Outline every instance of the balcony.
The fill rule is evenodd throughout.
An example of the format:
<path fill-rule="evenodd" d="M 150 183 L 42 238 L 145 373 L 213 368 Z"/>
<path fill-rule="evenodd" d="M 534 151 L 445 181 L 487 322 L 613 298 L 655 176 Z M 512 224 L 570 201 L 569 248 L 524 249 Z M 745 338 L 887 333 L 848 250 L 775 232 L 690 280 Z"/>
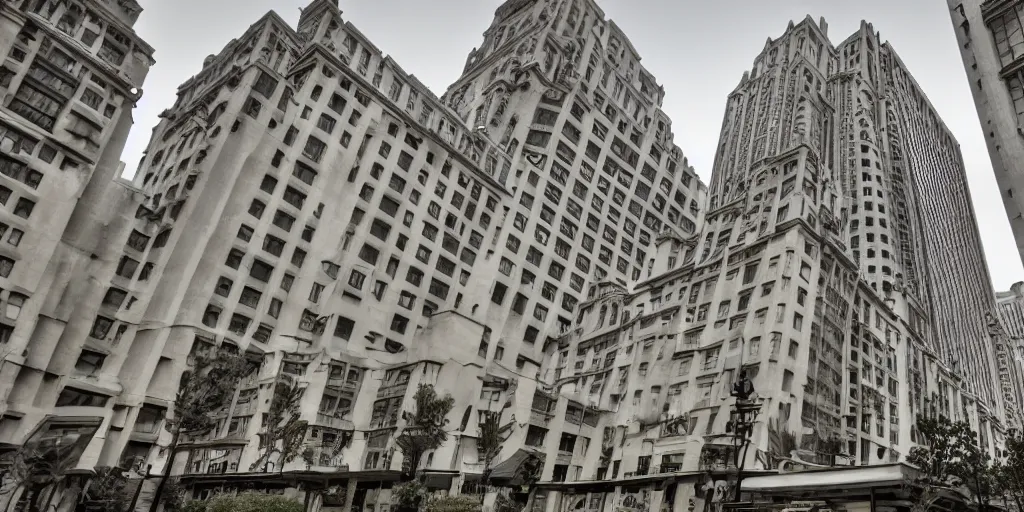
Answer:
<path fill-rule="evenodd" d="M 532 409 L 530 415 L 530 422 L 537 425 L 546 427 L 551 419 L 554 417 L 554 414 L 545 411 L 534 409 Z"/>
<path fill-rule="evenodd" d="M 343 415 L 336 414 L 327 414 L 319 412 L 318 411 L 314 425 L 332 428 L 334 429 L 350 431 L 355 428 L 351 420 L 343 419 Z"/>
<path fill-rule="evenodd" d="M 343 463 L 343 458 L 341 454 L 334 454 L 333 447 L 321 446 L 317 446 L 312 449 L 312 468 L 315 472 L 325 470 L 336 471 L 348 466 Z"/>
<path fill-rule="evenodd" d="M 398 385 L 384 386 L 380 388 L 377 393 L 377 399 L 388 398 L 396 396 L 404 396 L 408 388 L 408 384 L 396 384 Z"/>

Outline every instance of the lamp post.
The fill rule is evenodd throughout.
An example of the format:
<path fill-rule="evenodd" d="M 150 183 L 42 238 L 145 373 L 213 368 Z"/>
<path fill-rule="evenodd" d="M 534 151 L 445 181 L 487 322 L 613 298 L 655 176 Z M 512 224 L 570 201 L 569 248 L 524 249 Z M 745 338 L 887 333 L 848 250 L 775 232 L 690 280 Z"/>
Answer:
<path fill-rule="evenodd" d="M 731 417 L 727 425 L 727 432 L 731 432 L 733 439 L 733 451 L 734 465 L 737 469 L 737 476 L 734 501 L 740 501 L 741 495 L 742 473 L 746 458 L 754 423 L 760 411 L 760 403 L 755 399 L 751 398 L 754 393 L 753 385 L 745 372 L 741 372 L 740 378 L 734 385 L 731 394 L 735 399 L 731 413 Z"/>

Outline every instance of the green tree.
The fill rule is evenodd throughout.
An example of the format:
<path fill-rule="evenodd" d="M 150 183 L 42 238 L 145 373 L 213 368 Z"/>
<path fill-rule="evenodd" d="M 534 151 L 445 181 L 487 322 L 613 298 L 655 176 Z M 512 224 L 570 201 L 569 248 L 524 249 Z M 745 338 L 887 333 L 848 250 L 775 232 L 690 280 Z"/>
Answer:
<path fill-rule="evenodd" d="M 237 495 L 222 494 L 206 501 L 189 501 L 184 508 L 188 512 L 303 512 L 304 508 L 302 503 L 297 501 L 288 499 L 282 496 L 270 495 L 255 493 L 245 493 Z"/>
<path fill-rule="evenodd" d="M 200 436 L 210 432 L 217 424 L 212 414 L 228 405 L 240 380 L 252 370 L 252 366 L 244 356 L 221 349 L 205 350 L 195 347 L 195 352 L 191 357 L 194 361 L 181 377 L 175 399 L 173 413 L 165 422 L 165 427 L 172 435 L 168 456 L 162 475 L 157 485 L 150 508 L 150 512 L 155 512 L 160 503 L 178 451 L 178 445 L 181 435 Z"/>
<path fill-rule="evenodd" d="M 501 452 L 502 446 L 505 439 L 501 432 L 500 423 L 500 412 L 480 411 L 484 419 L 480 424 L 480 435 L 476 440 L 479 457 L 483 459 L 484 466 L 483 471 L 482 483 L 486 486 L 488 483 L 493 464 Z"/>
<path fill-rule="evenodd" d="M 446 418 L 454 406 L 454 399 L 450 394 L 440 397 L 432 385 L 421 384 L 414 396 L 416 411 L 409 413 L 404 411 L 403 416 L 406 423 L 402 431 L 398 436 L 396 442 L 404 455 L 403 468 L 406 477 L 411 478 L 415 475 L 424 454 L 441 446 L 448 438 L 448 434 L 445 428 L 450 421 Z"/>
<path fill-rule="evenodd" d="M 308 428 L 308 422 L 300 420 L 300 412 L 299 407 L 304 390 L 295 379 L 283 373 L 281 379 L 275 384 L 274 393 L 263 432 L 259 433 L 260 456 L 251 466 L 250 470 L 254 471 L 262 466 L 262 472 L 268 472 L 272 457 L 277 454 L 277 467 L 282 473 L 286 464 L 301 456 L 311 459 L 312 452 L 303 450 L 303 446 Z M 310 465 L 313 460 L 306 460 Z"/>
<path fill-rule="evenodd" d="M 981 448 L 978 435 L 966 421 L 953 421 L 943 416 L 936 417 L 919 417 L 917 423 L 920 445 L 912 448 L 906 461 L 917 466 L 923 473 L 922 482 L 927 486 L 966 487 L 974 497 L 980 511 L 984 511 L 993 492 L 993 475 L 988 452 Z"/>

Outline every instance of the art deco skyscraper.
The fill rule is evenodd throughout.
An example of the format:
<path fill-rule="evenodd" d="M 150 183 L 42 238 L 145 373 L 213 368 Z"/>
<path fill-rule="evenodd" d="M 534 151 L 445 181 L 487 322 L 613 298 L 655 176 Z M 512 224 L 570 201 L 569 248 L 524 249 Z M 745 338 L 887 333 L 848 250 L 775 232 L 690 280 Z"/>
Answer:
<path fill-rule="evenodd" d="M 1021 70 L 1024 58 L 1024 2 L 1017 0 L 947 0 L 955 33 L 1002 199 L 1022 260 L 1024 256 L 1024 196 L 1021 191 L 1024 186 L 1024 91 L 1024 75 Z"/>
<path fill-rule="evenodd" d="M 130 183 L 118 180 L 123 167 L 119 160 L 132 124 L 132 111 L 152 61 L 152 50 L 132 29 L 142 10 L 135 0 L 112 2 L 37 0 L 0 1 L 0 108 L 0 248 L 0 298 L 3 304 L 0 332 L 0 451 L 29 442 L 76 444 L 77 450 L 67 456 L 68 467 L 84 469 L 116 463 L 116 454 L 105 453 L 103 440 L 92 435 L 109 422 L 113 398 L 124 390 L 113 376 L 122 362 L 103 325 L 92 326 L 98 311 L 125 296 L 104 298 L 123 243 L 135 222 L 134 207 L 141 195 Z M 109 401 L 109 407 L 93 407 Z"/>
<path fill-rule="evenodd" d="M 91 373 L 119 390 L 80 388 L 77 404 L 111 420 L 97 432 L 95 446 L 106 456 L 140 468 L 148 461 L 161 470 L 170 436 L 160 426 L 190 355 L 217 346 L 245 351 L 259 366 L 207 436 L 183 439 L 175 473 L 202 487 L 202 475 L 312 467 L 331 472 L 344 463 L 353 471 L 399 470 L 402 456 L 393 443 L 418 384 L 434 384 L 455 396 L 459 435 L 433 454 L 423 470 L 479 470 L 474 441 L 480 412 L 500 398 L 528 409 L 546 336 L 567 329 L 589 283 L 608 280 L 624 286 L 651 273 L 651 245 L 657 236 L 690 236 L 700 221 L 705 190 L 672 138 L 670 121 L 659 108 L 664 94 L 625 37 L 592 2 L 510 1 L 501 6 L 458 81 L 440 100 L 343 19 L 335 1 L 315 0 L 304 9 L 296 29 L 271 12 L 205 62 L 202 71 L 180 86 L 177 102 L 162 114 L 134 182 L 146 198 L 126 211 L 131 227 L 114 241 L 116 270 L 88 300 L 96 306 L 76 343 L 118 348 Z M 277 384 L 296 381 L 305 389 L 297 413 L 312 426 L 303 442 L 315 453 L 311 462 L 271 459 L 255 466 L 262 449 L 254 442 Z M 87 356 L 58 344 L 64 362 Z M 24 397 L 37 388 L 18 382 L 14 393 Z"/>
<path fill-rule="evenodd" d="M 660 236 L 656 243 L 654 275 L 629 290 L 609 282 L 593 288 L 570 332 L 549 345 L 541 372 L 542 389 L 570 409 L 599 411 L 601 455 L 564 457 L 550 449 L 545 479 L 615 479 L 730 466 L 736 417 L 731 414 L 733 386 L 744 376 L 752 381 L 759 414 L 745 468 L 776 469 L 782 460 L 829 465 L 869 465 L 902 461 L 918 440 L 914 420 L 920 414 L 940 414 L 972 422 L 989 451 L 1006 430 L 1004 403 L 1017 418 L 1010 365 L 995 366 L 1007 339 L 993 316 L 996 310 L 957 144 L 893 49 L 867 24 L 836 47 L 828 39 L 827 24 L 806 18 L 767 43 L 728 100 L 712 178 L 705 222 L 692 237 Z M 551 425 L 531 416 L 526 439 L 578 437 L 577 427 Z M 692 481 L 680 481 L 673 492 L 650 489 L 654 510 L 660 500 L 696 498 Z"/>

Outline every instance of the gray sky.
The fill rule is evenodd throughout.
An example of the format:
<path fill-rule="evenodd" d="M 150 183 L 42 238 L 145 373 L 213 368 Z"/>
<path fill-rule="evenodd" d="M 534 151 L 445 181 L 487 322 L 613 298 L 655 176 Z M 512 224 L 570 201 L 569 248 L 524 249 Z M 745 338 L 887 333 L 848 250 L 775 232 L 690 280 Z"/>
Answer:
<path fill-rule="evenodd" d="M 832 0 L 597 0 L 607 15 L 623 29 L 643 58 L 643 63 L 666 88 L 665 109 L 673 120 L 676 141 L 704 180 L 708 182 L 727 96 L 764 45 L 766 37 L 779 37 L 790 20 L 825 16 L 833 43 L 838 43 L 857 30 L 861 19 L 867 20 L 891 42 L 961 144 L 990 270 L 996 289 L 1008 289 L 1011 284 L 1024 278 L 1024 273 L 1001 202 L 945 3 L 937 0 L 859 0 L 855 2 Z M 156 64 L 150 72 L 136 116 L 136 124 L 123 157 L 132 175 L 159 113 L 174 103 L 176 86 L 200 70 L 204 57 L 216 52 L 271 8 L 294 26 L 305 0 L 140 0 L 145 10 L 136 27 L 137 33 L 156 48 Z M 469 50 L 479 44 L 500 0 L 341 0 L 342 14 L 377 45 L 439 95 L 459 76 Z"/>

